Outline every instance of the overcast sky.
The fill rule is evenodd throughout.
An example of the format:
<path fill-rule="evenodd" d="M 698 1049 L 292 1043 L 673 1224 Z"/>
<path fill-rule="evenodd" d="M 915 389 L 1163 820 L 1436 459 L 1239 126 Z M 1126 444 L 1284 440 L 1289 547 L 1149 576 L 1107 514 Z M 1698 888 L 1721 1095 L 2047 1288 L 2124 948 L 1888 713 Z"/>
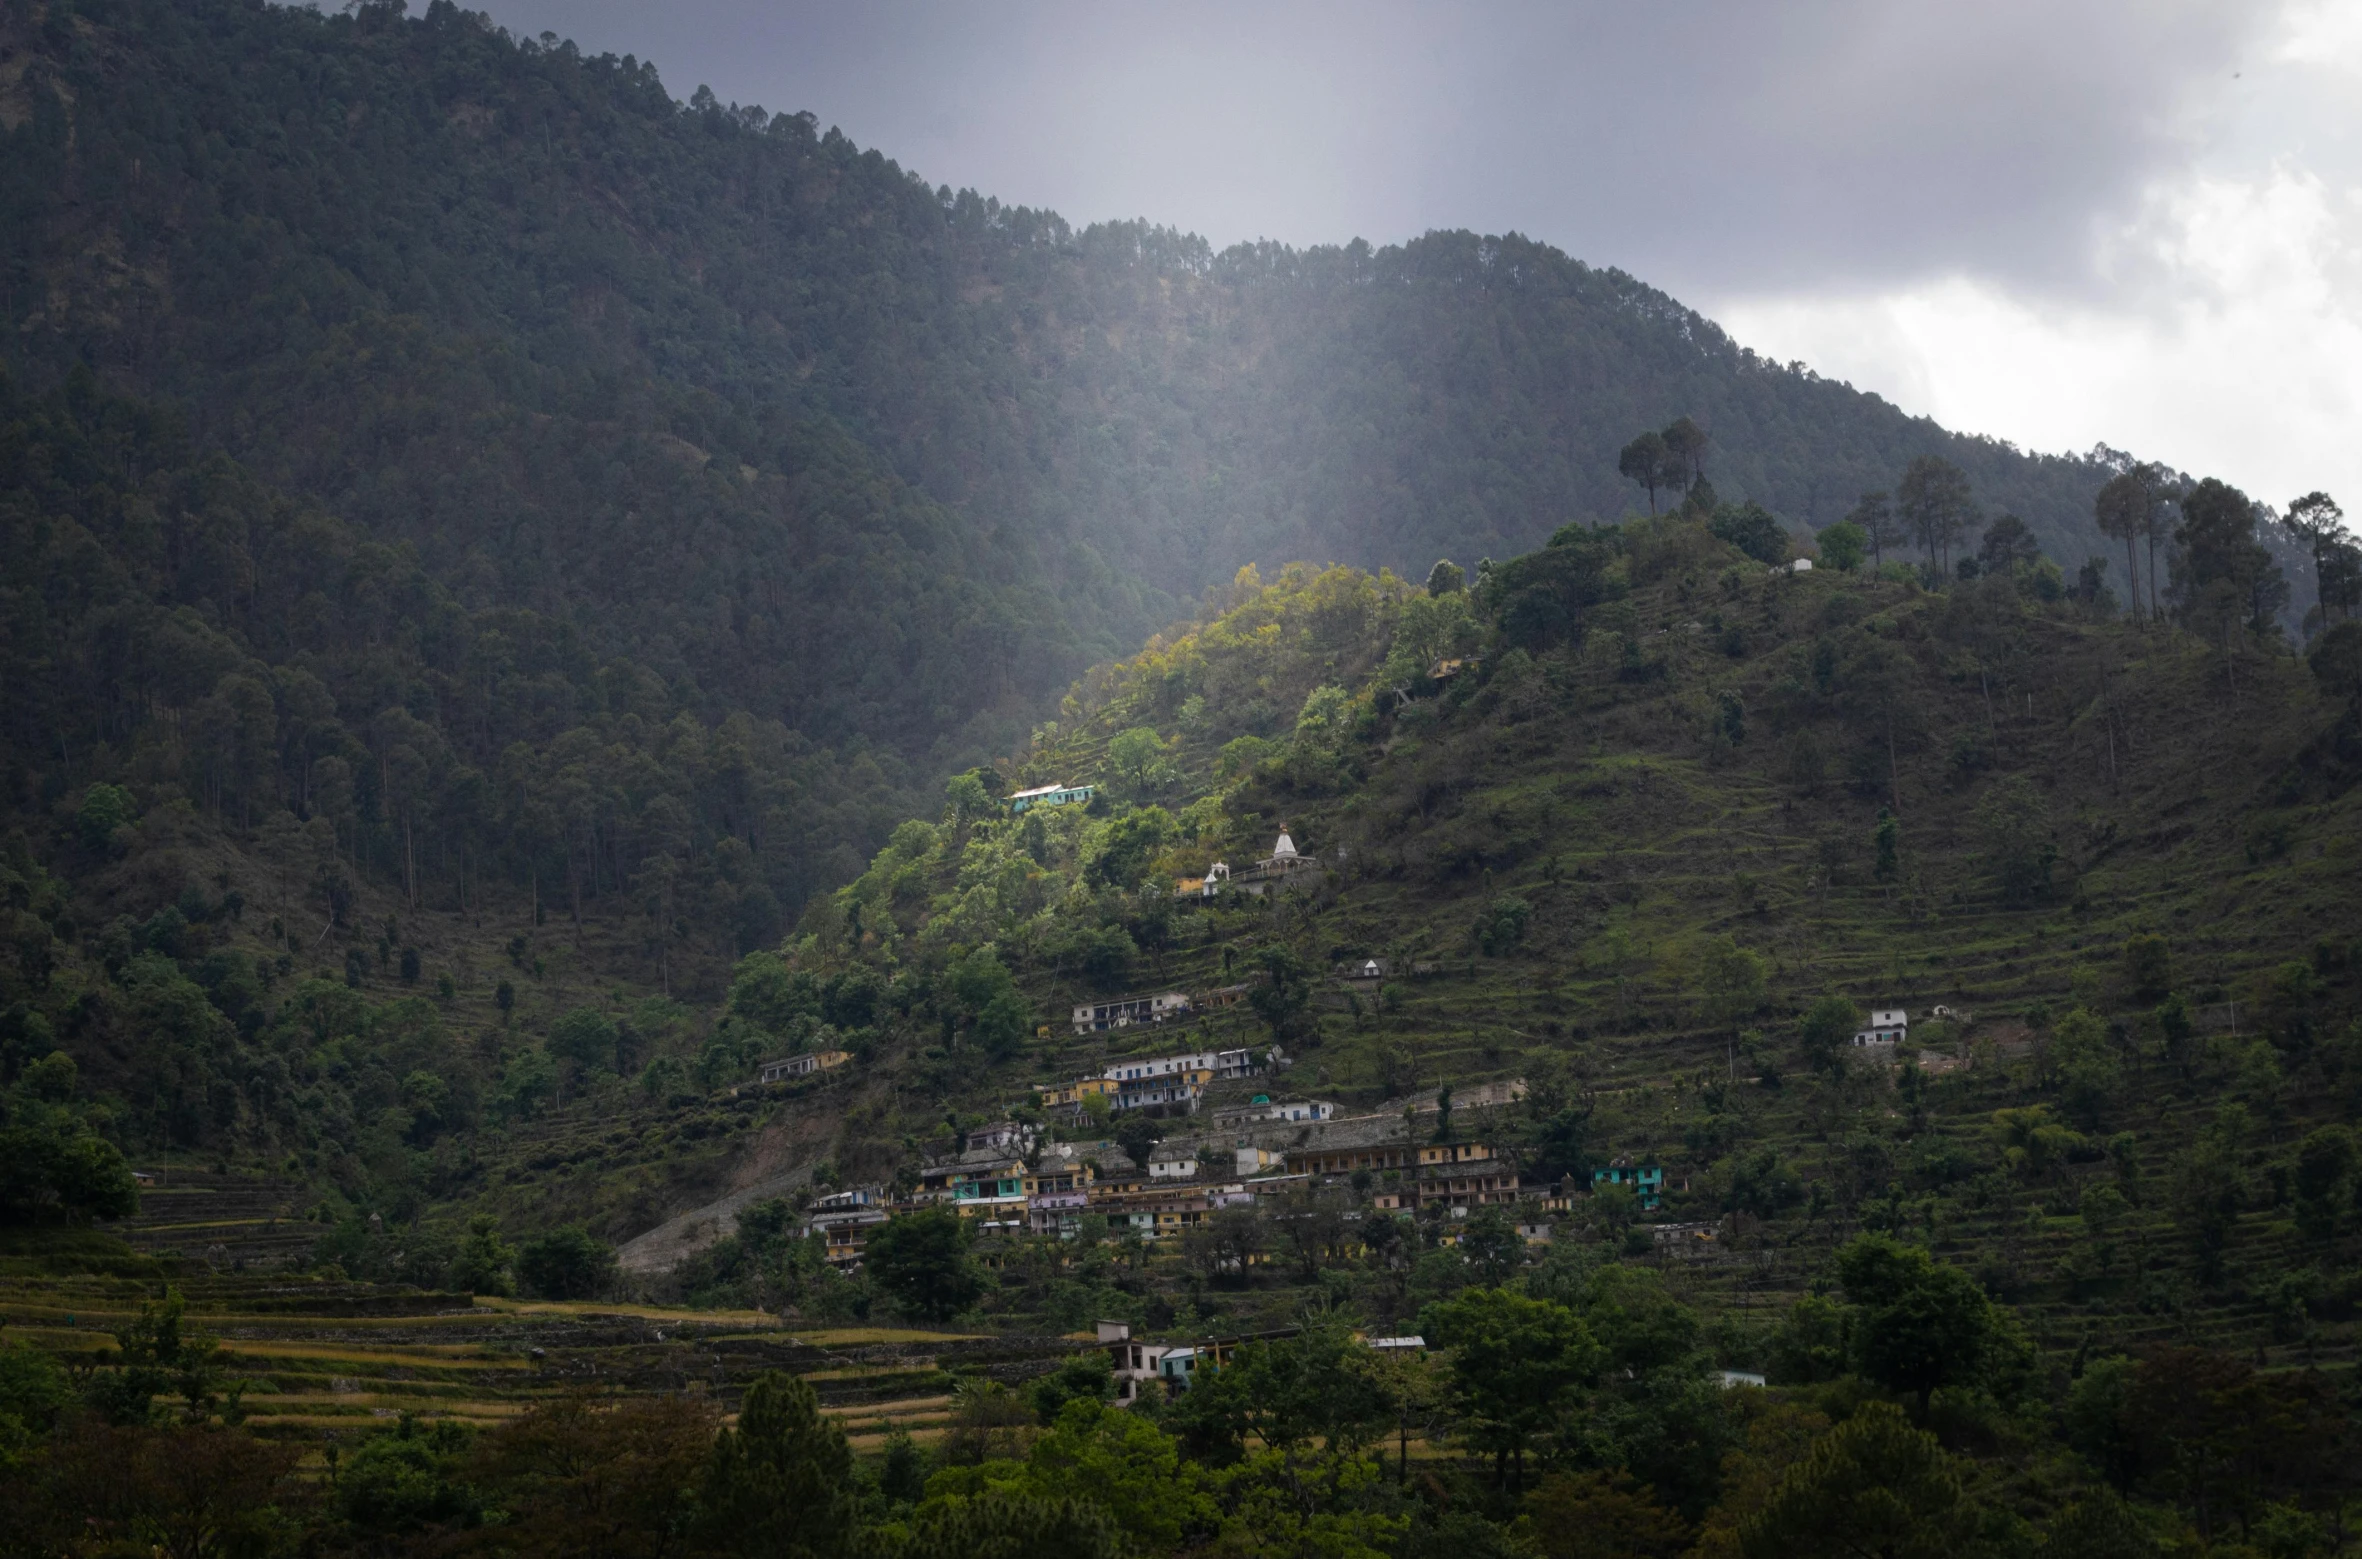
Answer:
<path fill-rule="evenodd" d="M 2277 505 L 2316 486 L 2362 505 L 2362 0 L 2021 0 L 1496 4 L 781 3 L 776 0 L 489 0 L 501 24 L 654 60 L 676 97 L 706 83 L 725 99 L 810 112 L 928 178 L 1087 221 L 1143 216 L 1214 240 L 1397 241 L 1434 227 L 1521 232 L 1665 288 L 1770 356 L 1798 360 L 1956 427 L 2051 451 L 2111 444 L 2238 483 Z"/>

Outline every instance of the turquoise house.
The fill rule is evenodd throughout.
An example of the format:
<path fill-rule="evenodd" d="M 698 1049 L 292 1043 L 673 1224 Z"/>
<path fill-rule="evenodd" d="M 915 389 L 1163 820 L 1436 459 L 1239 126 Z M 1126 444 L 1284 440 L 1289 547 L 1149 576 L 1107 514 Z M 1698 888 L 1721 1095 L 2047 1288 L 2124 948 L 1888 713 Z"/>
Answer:
<path fill-rule="evenodd" d="M 1020 814 L 1034 806 L 1055 806 L 1073 803 L 1087 803 L 1095 793 L 1095 786 L 1088 785 L 1072 786 L 1053 784 L 1014 793 L 1008 799 L 1012 814 Z"/>
<path fill-rule="evenodd" d="M 1653 1161 L 1636 1164 L 1629 1158 L 1619 1157 L 1610 1164 L 1594 1170 L 1593 1181 L 1594 1189 L 1611 1184 L 1625 1185 L 1633 1188 L 1643 1209 L 1654 1211 L 1659 1207 L 1664 1186 L 1664 1172 L 1661 1166 Z"/>

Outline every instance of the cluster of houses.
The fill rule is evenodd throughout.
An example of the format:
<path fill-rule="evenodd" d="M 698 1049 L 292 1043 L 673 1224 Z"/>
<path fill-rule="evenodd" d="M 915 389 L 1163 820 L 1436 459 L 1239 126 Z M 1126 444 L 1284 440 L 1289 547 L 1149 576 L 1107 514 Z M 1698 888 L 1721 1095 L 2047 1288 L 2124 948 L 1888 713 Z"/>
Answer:
<path fill-rule="evenodd" d="M 841 1191 L 814 1202 L 808 1212 L 807 1233 L 824 1239 L 828 1260 L 843 1267 L 857 1263 L 866 1234 L 895 1213 L 941 1206 L 973 1220 L 982 1235 L 1075 1237 L 1087 1218 L 1103 1218 L 1107 1228 L 1153 1242 L 1182 1236 L 1226 1209 L 1255 1207 L 1279 1196 L 1318 1186 L 1348 1186 L 1372 1211 L 1463 1218 L 1475 1207 L 1533 1204 L 1565 1211 L 1576 1187 L 1526 1180 L 1516 1162 L 1485 1141 L 1419 1141 L 1396 1114 L 1338 1118 L 1326 1101 L 1274 1101 L 1261 1096 L 1232 1117 L 1235 1124 L 1304 1122 L 1288 1146 L 1171 1142 L 1154 1149 L 1143 1166 L 1112 1144 L 1043 1143 L 1032 1128 L 1008 1121 L 971 1134 L 960 1153 L 925 1166 L 899 1197 L 875 1186 Z M 1667 1184 L 1661 1164 L 1620 1159 L 1593 1172 L 1593 1186 L 1629 1185 L 1645 1208 L 1656 1208 Z M 1545 1225 L 1526 1230 L 1530 1239 L 1547 1239 Z"/>
<path fill-rule="evenodd" d="M 1213 1127 L 1230 1135 L 1232 1146 L 1175 1140 L 1153 1150 L 1144 1166 L 1110 1143 L 1044 1143 L 1034 1128 L 1007 1121 L 969 1134 L 959 1154 L 927 1166 L 898 1198 L 875 1186 L 836 1192 L 809 1208 L 808 1233 L 825 1238 L 828 1258 L 839 1265 L 857 1264 L 865 1233 L 896 1212 L 941 1205 L 978 1221 L 979 1233 L 1074 1237 L 1088 1217 L 1151 1242 L 1182 1235 L 1228 1208 L 1249 1207 L 1308 1186 L 1349 1186 L 1371 1212 L 1463 1218 L 1474 1208 L 1504 1205 L 1566 1211 L 1578 1187 L 1528 1179 L 1515 1159 L 1484 1139 L 1429 1140 L 1400 1114 L 1338 1116 L 1332 1102 L 1258 1094 L 1211 1111 Z M 1125 1060 L 1098 1075 L 1040 1093 L 1043 1106 L 1079 1110 L 1087 1098 L 1103 1097 L 1114 1110 L 1151 1109 L 1194 1116 L 1208 1086 L 1254 1075 L 1257 1057 L 1243 1048 Z M 1658 1211 L 1674 1183 L 1659 1161 L 1619 1157 L 1592 1170 L 1588 1190 L 1624 1187 L 1643 1211 Z M 1657 1225 L 1657 1244 L 1666 1254 L 1694 1258 L 1710 1250 L 1716 1233 L 1710 1224 Z M 1908 1013 L 1881 1007 L 1852 1038 L 1859 1048 L 1891 1047 L 1908 1038 Z M 1260 1128 L 1283 1127 L 1281 1145 L 1252 1140 Z M 1547 1224 L 1519 1225 L 1530 1240 L 1548 1239 Z M 1184 1355 L 1159 1354 L 1174 1361 L 1166 1373 L 1197 1367 Z M 1132 1365 L 1150 1378 L 1165 1365 Z"/>

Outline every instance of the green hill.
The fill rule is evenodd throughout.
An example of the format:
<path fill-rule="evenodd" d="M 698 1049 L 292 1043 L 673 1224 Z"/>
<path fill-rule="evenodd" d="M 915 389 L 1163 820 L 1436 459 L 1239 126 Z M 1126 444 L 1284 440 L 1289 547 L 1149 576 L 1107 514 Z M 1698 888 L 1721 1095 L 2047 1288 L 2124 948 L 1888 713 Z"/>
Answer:
<path fill-rule="evenodd" d="M 544 914 L 503 885 L 471 904 L 414 907 L 341 861 L 332 808 L 316 830 L 239 826 L 230 803 L 143 802 L 139 786 L 68 788 L 10 844 L 6 1013 L 12 1145 L 115 1139 L 166 1177 L 122 1228 L 142 1255 L 90 1234 L 14 1236 L 0 1303 L 33 1343 L 74 1355 L 168 1277 L 235 1343 L 262 1443 L 319 1451 L 368 1415 L 419 1414 L 445 1480 L 522 1491 L 510 1463 L 459 1458 L 549 1432 L 577 1372 L 650 1414 L 696 1379 L 725 1406 L 768 1369 L 803 1374 L 858 1444 L 874 1519 L 896 1519 L 895 1466 L 1013 1479 L 1027 1412 L 1073 1387 L 1058 1338 L 1113 1316 L 1160 1340 L 1312 1328 L 1219 1390 L 1136 1415 L 1123 1437 L 1229 1468 L 1225 1424 L 1275 1424 L 1270 1370 L 1305 1369 L 1339 1424 L 1325 1457 L 1400 1432 L 1425 1480 L 1398 1506 L 1365 1460 L 1308 1499 L 1320 1518 L 1368 1522 L 1358 1552 L 1408 1552 L 1450 1516 L 1463 1539 L 1508 1528 L 1523 1476 L 1455 1457 L 1498 1441 L 1476 1397 L 1436 1396 L 1414 1421 L 1345 1392 L 1359 1366 L 1314 1358 L 1341 1322 L 1427 1332 L 1465 1392 L 1476 1309 L 1523 1302 L 1601 1354 L 1533 1450 L 1537 1477 L 1646 1475 L 1663 1522 L 1739 1522 L 1811 1436 L 1902 1410 L 1936 1436 L 1980 1517 L 2021 1544 L 2107 1481 L 2147 1499 L 2150 1524 L 2331 1520 L 2357 1345 L 2355 1115 L 2362 1110 L 2355 853 L 2362 691 L 2350 624 L 2298 659 L 2273 638 L 2130 625 L 2041 562 L 1930 590 L 1914 572 L 1767 569 L 1690 515 L 1564 532 L 1461 589 L 1334 566 L 1241 571 L 1203 617 L 1080 679 L 1016 764 L 971 772 L 708 999 L 662 993 L 663 951 L 629 913 Z M 1267 1088 L 1506 1156 L 1548 1202 L 1396 1218 L 1382 1175 L 1293 1182 L 1202 1235 L 979 1239 L 942 1287 L 827 1268 L 793 1213 L 828 1186 L 901 1183 L 1007 1112 L 1120 1171 L 1104 1122 L 1041 1110 L 1038 1090 L 1131 1058 L 1236 1044 L 1289 1056 Z M 13 405 L 17 526 L 136 525 L 138 494 L 41 483 L 122 405 Z M 1980 1326 L 1977 1360 L 1921 1376 L 1879 1353 L 1878 1243 L 1885 1234 Z M 2195 1491 L 2125 1445 L 2189 1453 L 2234 1408 L 2277 1437 L 2269 1468 Z M 1072 1033 L 1071 1003 L 1246 984 L 1247 1000 L 1162 1026 Z M 1176 898 L 1174 883 L 1261 859 L 1283 825 L 1323 871 L 1272 897 Z M 1616 1158 L 1664 1166 L 1662 1207 L 1583 1187 Z M 1912 1041 L 1889 1058 L 1843 1042 L 1867 1007 L 1906 1006 Z M 812 1079 L 757 1086 L 757 1061 L 823 1047 L 853 1059 Z M 1091 801 L 1012 814 L 994 795 L 1049 782 L 1095 785 Z M 131 728 L 139 773 L 193 760 L 155 719 Z M 58 621 L 84 632 L 142 617 L 122 590 Z M 550 1302 L 522 1310 L 434 1290 L 522 1282 Z M 671 946 L 719 987 L 731 930 Z M 1211 1158 L 1235 1136 L 1201 1115 L 1161 1123 Z M 1715 1369 L 1768 1371 L 1778 1400 L 1723 1390 Z M 300 662 L 348 678 L 371 663 L 359 642 Z M 605 1278 L 600 1241 L 666 1241 Z M 973 1339 L 878 1329 L 951 1311 Z M 359 1492 L 319 1516 L 377 1531 Z M 578 729 L 619 743 L 634 727 L 592 713 Z M 1375 986 L 1333 977 L 1373 957 L 1389 967 Z M 691 906 L 721 894 L 719 877 L 675 884 Z M 161 621 L 202 648 L 198 612 Z"/>

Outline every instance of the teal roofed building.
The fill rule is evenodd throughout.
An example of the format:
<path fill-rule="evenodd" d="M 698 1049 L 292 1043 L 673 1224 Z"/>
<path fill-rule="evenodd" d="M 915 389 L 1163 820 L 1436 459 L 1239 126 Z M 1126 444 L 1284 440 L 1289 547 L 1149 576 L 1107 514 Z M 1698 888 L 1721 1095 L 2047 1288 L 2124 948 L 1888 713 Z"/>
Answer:
<path fill-rule="evenodd" d="M 1653 1211 L 1659 1207 L 1664 1187 L 1664 1169 L 1652 1160 L 1636 1164 L 1629 1157 L 1618 1157 L 1609 1164 L 1594 1170 L 1593 1181 L 1594 1189 L 1611 1184 L 1625 1185 L 1633 1189 L 1644 1209 Z"/>
<path fill-rule="evenodd" d="M 1056 806 L 1074 803 L 1087 803 L 1095 794 L 1095 785 L 1070 786 L 1061 784 L 1052 784 L 1014 793 L 1007 799 L 1013 814 L 1020 814 L 1034 806 Z"/>

